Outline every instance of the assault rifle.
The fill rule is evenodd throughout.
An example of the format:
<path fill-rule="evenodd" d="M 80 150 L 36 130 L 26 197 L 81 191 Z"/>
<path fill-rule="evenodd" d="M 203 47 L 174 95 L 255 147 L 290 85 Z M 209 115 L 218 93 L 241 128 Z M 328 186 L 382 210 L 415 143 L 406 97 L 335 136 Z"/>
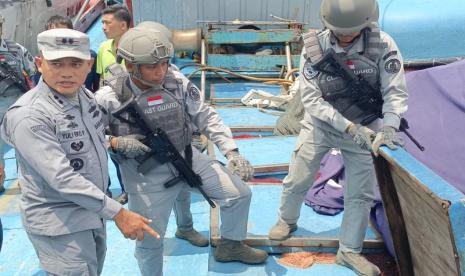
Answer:
<path fill-rule="evenodd" d="M 0 62 L 0 79 L 5 80 L 12 82 L 12 85 L 15 85 L 24 92 L 28 92 L 29 88 L 25 81 L 19 76 L 7 62 Z"/>
<path fill-rule="evenodd" d="M 373 88 L 369 82 L 364 79 L 361 75 L 356 75 L 339 56 L 335 52 L 332 48 L 326 50 L 320 60 L 312 65 L 313 69 L 326 73 L 330 75 L 339 77 L 345 80 L 349 89 L 350 93 L 342 92 L 330 94 L 325 96 L 325 100 L 331 102 L 338 98 L 349 98 L 361 109 L 367 111 L 367 115 L 361 122 L 362 125 L 367 125 L 377 119 L 383 117 L 382 112 L 383 99 L 380 90 Z M 410 140 L 422 151 L 426 150 L 409 132 L 407 129 L 409 128 L 408 122 L 405 118 L 401 118 L 399 130 L 405 133 Z"/>
<path fill-rule="evenodd" d="M 339 56 L 335 53 L 334 49 L 330 48 L 324 52 L 324 54 L 320 60 L 313 65 L 314 69 L 328 74 L 330 75 L 339 77 L 345 80 L 349 89 L 350 93 L 346 93 L 345 91 L 325 95 L 325 100 L 330 102 L 340 98 L 350 98 L 354 104 L 358 106 L 361 109 L 367 112 L 365 117 L 360 124 L 367 125 L 377 119 L 382 117 L 382 108 L 383 100 L 380 91 L 375 89 L 364 79 L 360 75 L 356 75 Z"/>
<path fill-rule="evenodd" d="M 139 162 L 138 171 L 143 174 L 147 172 L 159 163 L 163 163 L 170 162 L 175 168 L 179 172 L 179 176 L 172 179 L 165 183 L 163 187 L 168 188 L 178 183 L 179 181 L 184 180 L 192 187 L 197 189 L 207 201 L 212 208 L 216 207 L 215 203 L 213 202 L 205 192 L 202 187 L 203 184 L 200 176 L 192 170 L 191 161 L 185 160 L 192 158 L 191 151 L 189 155 L 186 149 L 186 158 L 182 156 L 169 139 L 166 133 L 161 129 L 149 124 L 147 119 L 143 112 L 139 112 L 137 108 L 137 103 L 135 99 L 133 94 L 130 99 L 124 103 L 111 114 L 116 118 L 127 123 L 134 124 L 134 121 L 129 121 L 121 115 L 126 112 L 127 112 L 134 116 L 139 127 L 149 134 L 142 142 L 151 149 L 151 152 L 135 159 Z"/>

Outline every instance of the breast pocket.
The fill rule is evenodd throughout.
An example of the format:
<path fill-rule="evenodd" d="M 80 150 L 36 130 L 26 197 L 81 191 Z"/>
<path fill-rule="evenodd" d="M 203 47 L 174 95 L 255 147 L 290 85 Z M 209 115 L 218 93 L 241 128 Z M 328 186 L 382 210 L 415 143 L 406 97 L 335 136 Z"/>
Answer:
<path fill-rule="evenodd" d="M 87 136 L 82 138 L 62 142 L 62 145 L 66 153 L 67 157 L 70 161 L 70 166 L 76 171 L 86 171 L 87 164 L 90 160 L 87 158 L 89 154 L 90 142 Z"/>
<path fill-rule="evenodd" d="M 87 166 L 89 151 L 91 147 L 91 142 L 90 137 L 84 127 L 77 122 L 73 121 L 65 120 L 63 121 L 57 121 L 57 134 L 61 145 L 67 157 L 70 162 L 70 166 L 76 171 L 85 171 Z"/>

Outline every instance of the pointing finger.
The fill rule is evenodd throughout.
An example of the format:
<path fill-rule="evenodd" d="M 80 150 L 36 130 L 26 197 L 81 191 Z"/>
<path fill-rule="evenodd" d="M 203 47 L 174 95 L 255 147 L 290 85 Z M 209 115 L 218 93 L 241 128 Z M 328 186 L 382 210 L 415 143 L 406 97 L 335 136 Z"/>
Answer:
<path fill-rule="evenodd" d="M 146 224 L 143 225 L 143 230 L 149 234 L 157 239 L 160 239 L 160 235 L 154 230 L 149 226 Z"/>
<path fill-rule="evenodd" d="M 141 217 L 142 219 L 145 224 L 149 224 L 152 223 L 152 220 L 144 217 L 142 215 Z"/>

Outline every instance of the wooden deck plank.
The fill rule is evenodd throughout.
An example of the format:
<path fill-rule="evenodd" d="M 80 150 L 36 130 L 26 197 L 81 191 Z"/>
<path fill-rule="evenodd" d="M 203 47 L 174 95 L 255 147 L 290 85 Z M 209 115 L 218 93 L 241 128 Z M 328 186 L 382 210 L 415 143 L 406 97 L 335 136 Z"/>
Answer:
<path fill-rule="evenodd" d="M 394 244 L 400 267 L 401 275 L 418 275 L 464 275 L 459 264 L 463 262 L 463 258 L 459 258 L 455 240 L 464 238 L 463 227 L 458 227 L 455 236 L 452 227 L 449 207 L 454 206 L 454 216 L 456 220 L 458 214 L 464 214 L 463 195 L 446 182 L 416 160 L 403 150 L 393 151 L 383 149 L 382 158 L 376 159 L 378 178 L 382 175 L 388 175 L 392 180 L 380 183 L 380 187 L 386 184 L 392 184 L 387 188 L 396 194 L 383 192 L 383 199 L 394 240 Z M 397 213 L 392 206 L 397 204 L 398 209 Z M 411 254 L 411 262 L 408 261 L 408 255 Z"/>

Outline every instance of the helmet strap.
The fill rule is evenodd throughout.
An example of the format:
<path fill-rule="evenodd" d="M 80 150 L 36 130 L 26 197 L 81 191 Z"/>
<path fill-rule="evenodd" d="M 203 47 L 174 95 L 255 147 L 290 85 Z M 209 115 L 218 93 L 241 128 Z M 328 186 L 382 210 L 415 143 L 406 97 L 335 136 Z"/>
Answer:
<path fill-rule="evenodd" d="M 140 64 L 134 64 L 134 69 L 132 73 L 131 72 L 131 77 L 135 79 L 141 83 L 150 87 L 151 88 L 162 88 L 164 81 L 160 84 L 152 83 L 154 82 L 144 80 L 140 71 Z"/>

